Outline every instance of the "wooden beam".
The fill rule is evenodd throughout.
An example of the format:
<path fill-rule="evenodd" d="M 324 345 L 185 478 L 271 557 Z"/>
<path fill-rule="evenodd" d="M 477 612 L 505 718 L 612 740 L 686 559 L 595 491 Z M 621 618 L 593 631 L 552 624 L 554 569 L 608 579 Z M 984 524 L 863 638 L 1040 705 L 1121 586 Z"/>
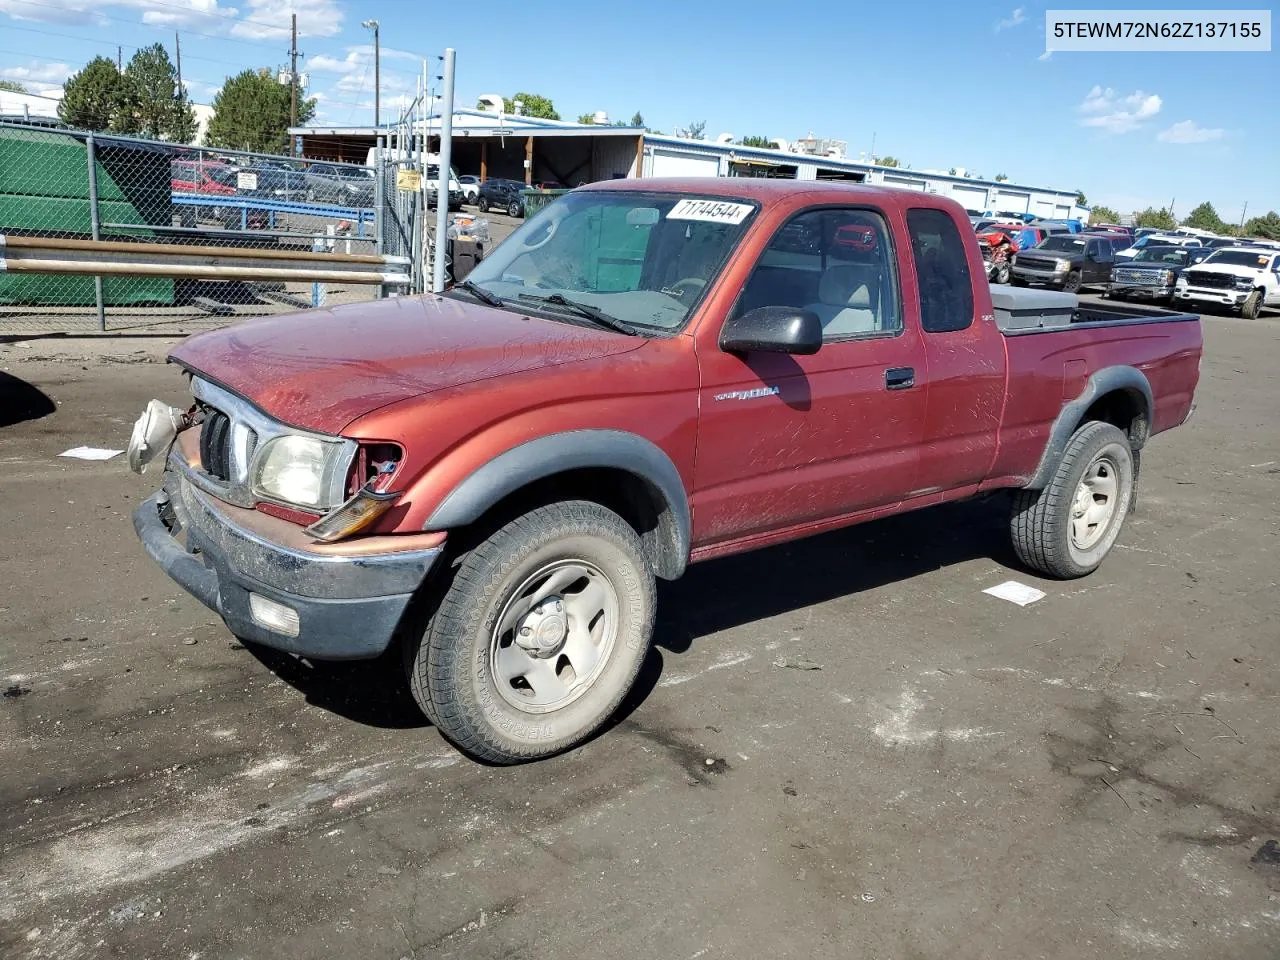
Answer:
<path fill-rule="evenodd" d="M 482 183 L 487 179 L 487 154 L 488 140 L 481 140 L 480 171 L 479 178 Z"/>
<path fill-rule="evenodd" d="M 533 182 L 533 176 L 534 140 L 532 136 L 527 136 L 526 141 L 525 160 L 526 158 L 525 179 L 525 184 L 530 187 Z"/>
<path fill-rule="evenodd" d="M 638 178 L 643 176 L 644 142 L 644 137 L 642 133 L 637 139 L 635 169 L 634 176 Z"/>

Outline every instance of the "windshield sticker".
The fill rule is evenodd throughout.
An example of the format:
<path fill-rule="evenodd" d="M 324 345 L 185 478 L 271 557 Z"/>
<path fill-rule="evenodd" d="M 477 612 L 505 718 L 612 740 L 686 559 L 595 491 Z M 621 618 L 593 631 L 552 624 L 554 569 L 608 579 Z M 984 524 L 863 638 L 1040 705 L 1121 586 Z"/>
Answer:
<path fill-rule="evenodd" d="M 752 211 L 752 205 L 708 200 L 683 199 L 676 204 L 667 215 L 667 219 L 704 221 L 736 225 L 741 223 Z"/>

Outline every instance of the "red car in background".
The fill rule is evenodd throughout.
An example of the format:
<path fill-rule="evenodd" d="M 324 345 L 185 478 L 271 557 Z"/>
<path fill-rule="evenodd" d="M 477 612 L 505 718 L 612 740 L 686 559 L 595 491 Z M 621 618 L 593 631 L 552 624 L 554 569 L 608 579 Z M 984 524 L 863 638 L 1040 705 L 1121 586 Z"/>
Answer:
<path fill-rule="evenodd" d="M 171 164 L 171 191 L 176 194 L 182 193 L 233 197 L 238 195 L 236 170 L 226 164 L 191 160 L 173 160 Z M 252 209 L 244 211 L 239 205 L 213 206 L 181 204 L 181 223 L 183 227 L 196 227 L 202 210 L 209 211 L 213 219 L 221 221 L 225 229 L 262 229 L 268 225 L 268 216 L 264 211 Z"/>
<path fill-rule="evenodd" d="M 992 224 L 977 233 L 980 249 L 987 266 L 988 279 L 997 283 L 1008 283 L 1010 276 L 1010 258 L 1020 250 L 1032 247 L 1039 243 L 1047 235 L 1043 229 L 1031 226 Z"/>

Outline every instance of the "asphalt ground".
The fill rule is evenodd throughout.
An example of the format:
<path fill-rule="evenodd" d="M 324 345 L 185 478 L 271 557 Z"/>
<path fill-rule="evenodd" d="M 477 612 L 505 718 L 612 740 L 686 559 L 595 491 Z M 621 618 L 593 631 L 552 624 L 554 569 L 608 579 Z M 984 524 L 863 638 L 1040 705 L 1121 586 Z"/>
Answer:
<path fill-rule="evenodd" d="M 58 459 L 71 446 L 124 447 L 132 421 L 149 397 L 183 402 L 181 378 L 160 361 L 169 340 L 28 340 L 0 345 L 0 956 L 7 958 L 641 958 L 1195 958 L 1280 957 L 1280 592 L 1277 588 L 1280 478 L 1280 317 L 1255 321 L 1209 316 L 1198 411 L 1189 425 L 1154 439 L 1144 456 L 1140 505 L 1103 569 L 1080 582 L 1045 582 L 1018 568 L 1008 544 L 1003 498 L 939 508 L 693 568 L 682 581 L 662 586 L 656 644 L 637 691 L 610 730 L 568 756 L 517 768 L 482 767 L 458 756 L 414 709 L 394 661 L 320 666 L 247 648 L 143 555 L 128 516 L 157 480 L 130 474 L 123 463 Z M 1026 608 L 981 593 L 1012 578 L 1048 593 Z"/>

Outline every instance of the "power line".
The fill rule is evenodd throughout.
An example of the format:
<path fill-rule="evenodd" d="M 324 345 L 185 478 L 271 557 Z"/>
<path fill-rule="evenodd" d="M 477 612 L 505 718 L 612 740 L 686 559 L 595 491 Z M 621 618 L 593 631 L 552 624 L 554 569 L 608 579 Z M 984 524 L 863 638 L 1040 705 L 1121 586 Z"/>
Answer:
<path fill-rule="evenodd" d="M 122 47 L 135 51 L 143 48 L 132 44 L 121 44 L 116 41 L 84 37 L 48 30 L 7 24 L 5 28 L 45 36 L 113 47 Z M 226 66 L 234 67 L 239 71 L 254 68 L 245 66 L 244 62 L 236 62 L 218 58 L 202 56 L 188 52 L 184 53 L 186 60 L 196 60 Z M 383 71 L 407 77 L 417 77 L 419 72 L 384 67 Z M 33 55 L 29 50 L 22 52 L 12 52 L 12 55 L 35 60 L 55 61 L 50 58 Z M 214 40 L 228 39 L 184 31 L 190 36 L 199 36 Z M 366 59 L 365 66 L 366 73 L 370 61 Z M 134 21 L 119 21 L 125 23 L 134 23 Z"/>
<path fill-rule="evenodd" d="M 182 30 L 190 37 L 197 37 L 214 41 L 272 48 L 284 52 L 287 48 L 279 47 L 273 40 L 252 40 L 224 35 L 213 35 L 191 30 Z M 152 5 L 168 7 L 208 18 L 227 20 L 237 23 L 251 23 L 270 27 L 282 31 L 287 29 L 278 25 L 256 20 L 237 18 L 226 15 L 193 11 L 188 7 L 151 0 Z M 9 24 L 6 28 L 68 39 L 95 42 L 102 42 L 74 35 Z M 95 12 L 97 18 L 135 27 L 140 26 L 155 29 L 166 29 L 158 25 Z M 59 4 L 42 2 L 38 0 L 10 0 L 10 2 L 53 9 L 65 12 L 65 8 Z M 418 77 L 418 70 L 401 70 L 394 68 L 384 68 L 386 72 Z M 194 57 L 189 54 L 187 59 L 204 59 L 210 62 L 227 62 Z M 124 44 L 131 49 L 140 49 L 135 45 Z"/>

